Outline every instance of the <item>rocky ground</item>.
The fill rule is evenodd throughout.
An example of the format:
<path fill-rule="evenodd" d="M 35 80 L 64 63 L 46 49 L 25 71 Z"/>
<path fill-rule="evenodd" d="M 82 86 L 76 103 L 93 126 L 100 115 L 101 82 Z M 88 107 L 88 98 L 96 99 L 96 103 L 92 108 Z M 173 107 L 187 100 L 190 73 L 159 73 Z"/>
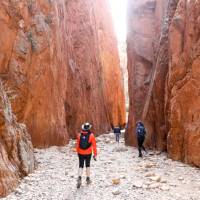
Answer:
<path fill-rule="evenodd" d="M 38 163 L 37 170 L 32 174 L 22 180 L 20 185 L 15 192 L 9 195 L 5 200 L 72 200 L 98 200 L 102 199 L 107 200 L 113 199 L 120 200 L 191 200 L 200 200 L 200 170 L 172 160 L 167 158 L 164 153 L 160 154 L 157 152 L 150 152 L 142 158 L 138 158 L 138 153 L 135 148 L 125 147 L 122 138 L 119 145 L 114 142 L 113 134 L 112 133 L 108 135 L 103 135 L 97 138 L 98 152 L 99 153 L 97 162 L 92 161 L 92 184 L 87 186 L 85 182 L 85 177 L 82 188 L 76 190 L 77 166 L 78 162 L 76 154 L 74 150 L 74 141 L 71 141 L 67 147 L 52 147 L 48 149 L 42 150 L 35 149 L 35 153 Z"/>

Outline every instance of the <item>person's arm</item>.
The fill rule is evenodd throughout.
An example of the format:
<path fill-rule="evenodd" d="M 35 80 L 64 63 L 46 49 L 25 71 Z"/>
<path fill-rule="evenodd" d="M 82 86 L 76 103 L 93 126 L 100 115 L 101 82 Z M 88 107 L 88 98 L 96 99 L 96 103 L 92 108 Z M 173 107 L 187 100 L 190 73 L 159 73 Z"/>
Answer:
<path fill-rule="evenodd" d="M 92 145 L 94 157 L 98 156 L 97 155 L 96 141 L 94 134 L 92 134 Z"/>

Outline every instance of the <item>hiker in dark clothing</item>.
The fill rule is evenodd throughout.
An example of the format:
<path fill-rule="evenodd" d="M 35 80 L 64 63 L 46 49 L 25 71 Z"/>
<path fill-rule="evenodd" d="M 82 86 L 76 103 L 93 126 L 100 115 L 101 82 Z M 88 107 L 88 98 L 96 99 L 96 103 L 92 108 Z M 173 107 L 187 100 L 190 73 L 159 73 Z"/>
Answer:
<path fill-rule="evenodd" d="M 139 157 L 142 157 L 142 151 L 143 149 L 146 153 L 146 150 L 144 146 L 143 145 L 145 139 L 146 131 L 144 125 L 141 121 L 140 121 L 136 123 L 136 133 L 138 145 Z"/>
<path fill-rule="evenodd" d="M 116 142 L 120 143 L 119 142 L 120 134 L 121 134 L 121 130 L 119 126 L 115 127 L 114 127 L 113 131 L 114 129 L 114 133 L 116 138 Z"/>

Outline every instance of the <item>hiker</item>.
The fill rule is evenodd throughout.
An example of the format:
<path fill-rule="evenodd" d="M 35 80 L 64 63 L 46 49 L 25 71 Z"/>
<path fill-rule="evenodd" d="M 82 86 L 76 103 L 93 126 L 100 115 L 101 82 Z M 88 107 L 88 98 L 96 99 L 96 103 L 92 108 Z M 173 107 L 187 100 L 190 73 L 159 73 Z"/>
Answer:
<path fill-rule="evenodd" d="M 146 131 L 144 125 L 141 121 L 140 121 L 136 123 L 136 133 L 138 145 L 139 157 L 142 157 L 142 151 L 143 149 L 146 153 L 146 150 L 144 146 L 143 145 L 145 139 Z"/>
<path fill-rule="evenodd" d="M 120 134 L 121 134 L 121 130 L 119 126 L 116 127 L 115 126 L 113 130 L 116 138 L 116 142 L 120 143 L 119 142 Z"/>
<path fill-rule="evenodd" d="M 86 183 L 89 184 L 91 183 L 90 174 L 90 163 L 92 155 L 93 152 L 93 158 L 96 162 L 97 151 L 96 146 L 96 140 L 94 135 L 91 131 L 92 124 L 91 126 L 91 124 L 87 122 L 82 125 L 82 129 L 81 133 L 78 134 L 77 138 L 77 142 L 76 146 L 79 160 L 79 164 L 78 177 L 77 188 L 81 188 L 80 187 L 82 183 L 82 176 L 84 165 L 85 163 L 86 169 Z"/>

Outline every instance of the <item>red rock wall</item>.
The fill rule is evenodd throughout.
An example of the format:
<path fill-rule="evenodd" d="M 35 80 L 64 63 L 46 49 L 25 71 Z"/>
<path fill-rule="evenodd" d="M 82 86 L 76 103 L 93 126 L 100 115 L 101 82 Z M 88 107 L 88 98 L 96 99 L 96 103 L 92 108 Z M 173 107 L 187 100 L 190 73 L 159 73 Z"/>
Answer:
<path fill-rule="evenodd" d="M 106 1 L 89 1 L 80 1 L 77 5 L 77 2 L 69 2 L 67 5 L 68 10 L 66 12 L 68 15 L 67 23 L 74 23 L 68 26 L 74 28 L 70 32 L 72 42 L 69 46 L 73 49 L 70 56 L 75 63 L 76 72 L 70 76 L 70 83 L 72 90 L 76 91 L 74 98 L 67 98 L 67 104 L 72 110 L 68 113 L 72 116 L 67 116 L 71 121 L 67 122 L 68 129 L 72 134 L 79 129 L 81 123 L 86 119 L 93 123 L 96 131 L 96 132 L 101 133 L 106 131 L 110 128 L 110 124 L 123 124 L 125 121 L 124 99 L 122 79 L 119 63 L 116 40 L 114 36 L 111 21 L 111 17 L 107 6 Z M 69 96 L 73 95 L 69 89 L 67 92 Z M 75 16 L 72 21 L 71 16 Z M 74 76 L 74 82 L 71 80 Z M 84 67 L 84 71 L 80 69 Z"/>
<path fill-rule="evenodd" d="M 116 40 L 112 22 L 111 9 L 108 1 L 96 0 L 95 11 L 97 17 L 98 35 L 98 39 L 100 58 L 100 64 L 102 67 L 102 83 L 104 94 L 107 110 L 109 121 L 111 121 L 113 125 L 125 125 L 125 99 L 123 87 L 124 87 L 123 83 L 122 72 L 120 68 L 120 63 L 118 51 L 117 46 L 117 40 Z"/>
<path fill-rule="evenodd" d="M 155 31 L 156 29 L 155 25 L 156 21 L 155 19 L 156 7 L 156 1 L 130 1 L 128 3 L 128 24 L 127 45 L 128 63 L 129 85 L 129 99 L 130 103 L 129 110 L 128 126 L 128 130 L 126 134 L 126 143 L 132 145 L 136 145 L 136 142 L 134 132 L 135 124 L 140 118 L 141 120 L 143 110 L 147 96 L 151 80 L 153 70 L 154 56 L 154 41 L 156 33 Z"/>
<path fill-rule="evenodd" d="M 8 94 L 8 89 L 6 90 L 1 80 L 0 81 L 0 126 L 0 156 L 0 197 L 7 195 L 10 192 L 16 187 L 18 183 L 20 178 L 21 178 L 29 173 L 33 172 L 35 165 L 35 161 L 33 151 L 33 147 L 30 138 L 30 136 L 26 130 L 26 126 L 23 124 L 17 122 L 14 114 L 13 114 L 11 105 Z"/>
<path fill-rule="evenodd" d="M 0 37 L 0 77 L 9 88 L 17 95 L 12 102 L 13 111 L 16 115 L 18 120 L 25 123 L 30 134 L 34 146 L 43 148 L 53 145 L 62 145 L 67 144 L 70 137 L 73 138 L 80 129 L 81 123 L 88 121 L 92 123 L 95 131 L 98 134 L 108 131 L 111 127 L 111 124 L 118 124 L 123 125 L 125 122 L 125 107 L 122 80 L 117 49 L 116 39 L 114 35 L 108 5 L 106 1 L 98 0 L 85 0 L 69 1 L 59 0 L 55 1 L 33 0 L 12 1 L 2 0 L 0 3 L 0 24 L 1 28 Z M 0 118 L 0 131 L 1 135 L 0 142 L 1 147 L 0 168 L 0 196 L 4 196 L 15 188 L 18 183 L 20 177 L 32 171 L 34 167 L 33 148 L 25 128 L 20 124 L 15 121 L 9 125 L 17 136 L 12 138 L 6 124 L 5 118 Z"/>
<path fill-rule="evenodd" d="M 0 50 L 2 57 L 0 64 L 0 69 L 1 77 L 8 82 L 10 86 L 16 93 L 18 95 L 14 102 L 14 111 L 17 115 L 19 121 L 24 121 L 27 125 L 28 131 L 30 132 L 32 139 L 34 145 L 40 147 L 56 144 L 65 144 L 68 138 L 66 126 L 63 98 L 65 97 L 66 83 L 63 78 L 66 74 L 66 68 L 61 64 L 65 62 L 62 53 L 64 46 L 61 40 L 62 37 L 59 25 L 63 25 L 58 23 L 58 13 L 56 13 L 56 6 L 46 1 L 31 1 L 1 1 L 0 6 L 1 12 L 1 26 L 3 31 L 0 34 Z"/>
<path fill-rule="evenodd" d="M 74 137 L 80 126 L 85 121 L 89 121 L 93 124 L 95 132 L 100 133 L 107 131 L 111 124 L 123 124 L 125 120 L 123 86 L 121 82 L 121 73 L 119 65 L 116 42 L 113 32 L 106 1 L 95 1 L 91 0 L 81 1 L 66 1 L 62 0 L 54 1 L 32 0 L 24 1 L 8 1 L 4 0 L 0 2 L 0 23 L 2 30 L 0 34 L 0 76 L 15 90 L 18 95 L 13 105 L 14 111 L 17 115 L 18 119 L 25 122 L 30 133 L 34 146 L 41 147 L 47 147 L 51 145 L 62 145 L 67 143 L 69 137 Z"/>
<path fill-rule="evenodd" d="M 169 114 L 169 119 L 168 150 L 169 156 L 176 160 L 181 160 L 187 163 L 193 164 L 197 166 L 200 166 L 200 115 L 200 108 L 199 110 L 200 100 L 199 92 L 200 90 L 200 1 L 192 1 L 188 2 L 184 0 L 180 0 L 171 25 L 169 35 L 169 48 L 170 60 L 169 77 L 167 82 L 168 92 Z"/>
<path fill-rule="evenodd" d="M 200 149 L 200 138 L 198 120 L 198 107 L 199 103 L 198 92 L 198 79 L 199 27 L 198 29 L 199 7 L 200 3 L 192 1 L 188 2 L 182 0 L 156 1 L 145 0 L 141 1 L 129 1 L 129 15 L 128 50 L 129 90 L 130 100 L 129 126 L 126 135 L 126 144 L 137 145 L 134 134 L 135 122 L 140 119 L 144 120 L 146 126 L 148 130 L 146 145 L 159 150 L 167 150 L 169 155 L 173 159 L 200 166 L 200 157 L 198 153 Z"/>
<path fill-rule="evenodd" d="M 153 46 L 154 50 L 154 57 L 152 74 L 148 92 L 142 117 L 147 125 L 148 129 L 150 130 L 147 139 L 147 143 L 149 147 L 155 148 L 162 151 L 167 149 L 167 144 L 166 139 L 167 141 L 168 125 L 168 112 L 166 108 L 166 90 L 165 92 L 167 75 L 169 67 L 169 56 L 168 49 L 169 33 L 168 35 L 170 25 L 177 5 L 177 1 L 157 1 L 156 4 L 155 17 L 156 21 L 156 25 L 155 27 L 156 33 Z"/>

